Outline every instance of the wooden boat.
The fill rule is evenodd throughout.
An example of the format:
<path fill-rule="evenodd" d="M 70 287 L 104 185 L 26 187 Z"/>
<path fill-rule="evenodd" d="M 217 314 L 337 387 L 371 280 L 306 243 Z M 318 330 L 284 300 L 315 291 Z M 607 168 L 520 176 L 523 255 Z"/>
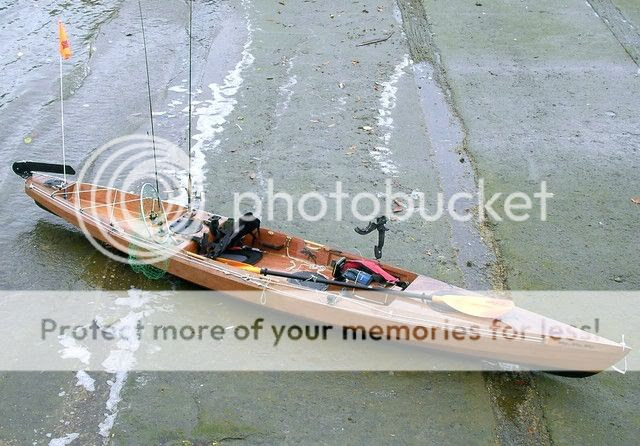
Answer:
<path fill-rule="evenodd" d="M 373 283 L 370 288 L 385 289 L 376 293 L 353 289 L 355 284 L 345 281 L 343 286 L 332 285 L 325 289 L 312 289 L 303 281 L 259 274 L 264 268 L 285 273 L 307 271 L 331 280 L 333 263 L 338 259 L 359 260 L 359 256 L 282 232 L 261 227 L 238 242 L 260 252 L 260 259 L 252 265 L 230 258 L 209 258 L 200 252 L 198 237 L 210 237 L 208 221 L 215 215 L 201 211 L 192 213 L 184 206 L 115 189 L 77 182 L 65 184 L 55 176 L 30 171 L 38 168 L 60 173 L 60 168 L 23 162 L 14 164 L 14 171 L 24 177 L 26 193 L 41 207 L 88 232 L 97 239 L 115 246 L 133 246 L 139 252 L 153 252 L 158 249 L 168 253 L 166 260 L 154 263 L 174 275 L 208 289 L 234 292 L 235 297 L 301 318 L 344 327 L 358 327 L 368 335 L 382 336 L 424 347 L 458 353 L 547 371 L 572 372 L 587 375 L 601 371 L 621 361 L 630 350 L 626 346 L 512 305 L 493 318 L 467 314 L 463 301 L 462 311 L 457 311 L 455 302 L 435 303 L 415 296 L 456 295 L 468 300 L 478 298 L 438 280 L 377 261 L 380 268 L 404 282 L 403 286 Z M 166 240 L 157 240 L 149 219 L 156 205 L 161 205 L 167 221 L 155 224 L 158 233 L 170 233 Z M 193 226 L 191 231 L 171 231 L 171 227 L 187 218 Z"/>

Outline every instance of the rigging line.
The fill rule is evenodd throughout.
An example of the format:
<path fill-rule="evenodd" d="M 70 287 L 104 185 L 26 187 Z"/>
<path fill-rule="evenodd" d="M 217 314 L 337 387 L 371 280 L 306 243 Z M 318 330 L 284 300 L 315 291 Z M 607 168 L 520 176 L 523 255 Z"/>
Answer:
<path fill-rule="evenodd" d="M 146 72 L 147 82 L 147 89 L 148 95 L 151 130 L 152 145 L 153 151 L 154 167 L 156 191 L 159 202 L 160 200 L 159 193 L 160 195 L 158 177 L 155 140 L 154 125 L 153 118 L 152 101 L 150 85 L 150 79 L 148 58 L 144 25 L 143 13 L 142 11 L 141 0 L 138 0 L 142 33 Z"/>
<path fill-rule="evenodd" d="M 189 0 L 189 64 L 188 107 L 189 108 L 188 115 L 188 188 L 188 210 L 191 210 L 192 192 L 191 159 L 192 153 L 192 126 L 192 72 L 192 0 Z"/>

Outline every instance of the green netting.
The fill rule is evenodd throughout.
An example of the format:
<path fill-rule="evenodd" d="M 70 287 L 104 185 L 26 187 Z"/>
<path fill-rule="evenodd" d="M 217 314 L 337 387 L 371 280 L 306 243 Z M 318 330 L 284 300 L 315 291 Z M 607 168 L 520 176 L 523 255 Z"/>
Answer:
<path fill-rule="evenodd" d="M 158 280 L 165 276 L 168 265 L 168 259 L 164 260 L 163 268 L 152 265 L 147 264 L 143 262 L 138 261 L 136 254 L 137 252 L 135 246 L 131 245 L 130 244 L 129 249 L 128 262 L 131 267 L 133 271 L 139 274 L 143 274 L 147 278 L 153 280 Z"/>
<path fill-rule="evenodd" d="M 154 223 L 159 217 L 163 228 L 167 226 L 166 214 L 164 212 L 157 190 L 149 183 L 144 183 L 141 189 L 140 198 L 140 216 L 149 233 L 149 235 L 154 243 L 164 243 L 168 237 L 168 233 L 162 240 L 158 241 L 154 236 L 162 232 L 156 230 Z M 169 263 L 168 259 L 161 260 L 162 265 L 158 266 L 158 262 L 153 262 L 156 264 L 151 265 L 144 261 L 145 257 L 140 256 L 142 260 L 138 260 L 137 250 L 136 246 L 130 244 L 128 248 L 128 262 L 134 272 L 142 274 L 147 278 L 153 280 L 158 280 L 165 276 Z M 149 254 L 145 252 L 147 261 L 150 259 Z M 151 208 L 147 209 L 149 206 L 145 207 L 145 203 L 150 204 Z M 149 211 L 149 220 L 146 219 L 147 211 Z M 160 254 L 157 258 L 164 259 Z M 156 210 L 156 202 L 158 206 Z"/>

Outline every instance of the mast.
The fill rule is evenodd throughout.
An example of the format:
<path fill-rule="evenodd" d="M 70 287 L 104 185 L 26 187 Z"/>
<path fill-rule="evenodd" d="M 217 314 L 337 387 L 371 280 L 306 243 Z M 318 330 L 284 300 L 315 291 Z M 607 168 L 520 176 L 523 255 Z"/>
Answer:
<path fill-rule="evenodd" d="M 147 86 L 148 97 L 151 129 L 151 133 L 154 163 L 155 183 L 158 202 L 160 202 L 160 193 L 159 189 L 158 176 L 155 140 L 154 127 L 152 103 L 150 84 L 149 66 L 144 25 L 143 13 L 142 11 L 141 0 L 138 0 L 138 4 L 139 8 L 143 42 L 145 62 Z"/>
<path fill-rule="evenodd" d="M 61 125 L 62 160 L 63 170 L 63 181 L 66 187 L 67 180 L 66 167 L 65 142 L 64 119 L 64 101 L 63 78 L 63 59 L 69 59 L 72 55 L 71 47 L 70 47 L 66 31 L 62 21 L 58 19 L 59 56 L 60 87 L 60 103 Z"/>
<path fill-rule="evenodd" d="M 66 167 L 65 141 L 64 120 L 64 103 L 63 80 L 63 58 L 61 54 L 59 57 L 60 87 L 60 104 L 61 126 L 61 133 L 62 153 L 63 175 L 63 180 L 65 187 L 67 182 Z"/>
<path fill-rule="evenodd" d="M 192 210 L 192 178 L 191 174 L 192 140 L 192 77 L 192 0 L 189 0 L 189 65 L 188 88 L 188 163 L 188 183 L 187 187 L 188 199 L 188 210 Z"/>

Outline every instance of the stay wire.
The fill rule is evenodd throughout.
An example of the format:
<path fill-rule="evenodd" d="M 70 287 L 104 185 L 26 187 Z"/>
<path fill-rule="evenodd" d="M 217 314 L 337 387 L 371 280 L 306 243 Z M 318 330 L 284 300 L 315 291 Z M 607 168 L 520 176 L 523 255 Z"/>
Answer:
<path fill-rule="evenodd" d="M 138 0 L 143 43 L 145 62 L 149 108 L 151 128 L 151 133 L 154 163 L 155 183 L 158 202 L 160 201 L 160 193 L 159 188 L 157 164 L 155 140 L 154 125 L 153 117 L 152 100 L 150 85 L 150 79 L 148 58 L 144 25 L 143 13 L 142 11 L 141 0 Z"/>

